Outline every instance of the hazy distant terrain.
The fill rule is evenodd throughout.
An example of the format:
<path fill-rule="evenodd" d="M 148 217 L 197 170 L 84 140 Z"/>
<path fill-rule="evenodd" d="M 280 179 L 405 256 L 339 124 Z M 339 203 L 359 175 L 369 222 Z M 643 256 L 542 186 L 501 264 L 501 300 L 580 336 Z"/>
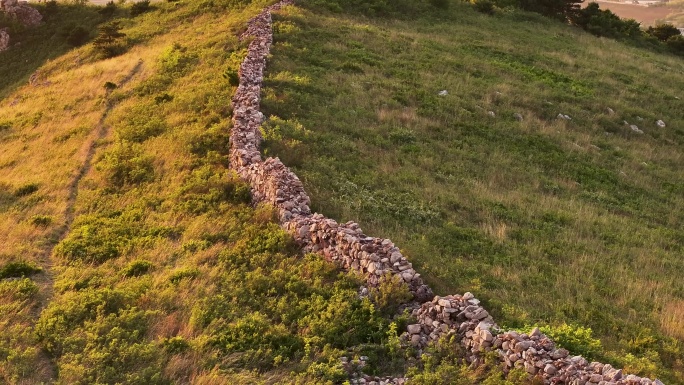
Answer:
<path fill-rule="evenodd" d="M 608 9 L 622 18 L 634 19 L 641 23 L 644 26 L 655 25 L 658 21 L 662 22 L 668 20 L 668 16 L 674 9 L 668 6 L 647 6 L 635 4 L 611 2 L 607 1 L 597 1 L 600 5 L 601 9 Z M 582 5 L 586 6 L 587 2 Z"/>

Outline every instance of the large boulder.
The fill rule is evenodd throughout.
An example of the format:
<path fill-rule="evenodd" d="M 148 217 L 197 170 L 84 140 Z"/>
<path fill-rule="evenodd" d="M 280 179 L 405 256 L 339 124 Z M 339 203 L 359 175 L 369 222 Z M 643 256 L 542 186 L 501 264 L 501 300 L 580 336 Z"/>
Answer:
<path fill-rule="evenodd" d="M 9 48 L 10 38 L 10 37 L 6 29 L 0 29 L 0 52 L 7 50 Z"/>
<path fill-rule="evenodd" d="M 0 9 L 26 26 L 34 26 L 39 25 L 42 21 L 42 15 L 35 9 L 31 7 L 24 1 L 20 2 L 17 0 L 0 0 Z"/>

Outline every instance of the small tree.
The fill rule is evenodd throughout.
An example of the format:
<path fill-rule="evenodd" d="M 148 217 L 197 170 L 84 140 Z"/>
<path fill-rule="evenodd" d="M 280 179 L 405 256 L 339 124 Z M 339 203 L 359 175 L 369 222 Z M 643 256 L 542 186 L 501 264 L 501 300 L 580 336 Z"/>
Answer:
<path fill-rule="evenodd" d="M 124 39 L 126 36 L 124 33 L 120 32 L 121 28 L 118 22 L 110 22 L 99 27 L 98 35 L 93 43 L 95 48 L 101 53 L 103 57 L 108 58 L 122 54 L 126 48 Z"/>
<path fill-rule="evenodd" d="M 655 37 L 659 40 L 664 42 L 668 41 L 672 37 L 676 36 L 681 35 L 680 30 L 671 24 L 659 24 L 655 27 L 649 27 L 646 32 L 646 33 Z"/>

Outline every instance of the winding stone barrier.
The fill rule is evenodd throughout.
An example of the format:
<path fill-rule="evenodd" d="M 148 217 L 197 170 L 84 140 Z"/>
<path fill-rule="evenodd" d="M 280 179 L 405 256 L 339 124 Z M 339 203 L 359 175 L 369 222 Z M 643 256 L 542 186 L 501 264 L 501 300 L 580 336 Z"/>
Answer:
<path fill-rule="evenodd" d="M 246 57 L 239 70 L 239 86 L 232 100 L 234 126 L 231 133 L 230 164 L 240 176 L 250 184 L 254 203 L 262 203 L 274 206 L 278 213 L 281 227 L 291 234 L 304 251 L 318 253 L 344 269 L 360 272 L 370 287 L 377 286 L 385 276 L 394 276 L 406 285 L 413 296 L 412 315 L 418 322 L 409 326 L 400 337 L 406 346 L 411 345 L 420 352 L 431 343 L 445 337 L 456 336 L 467 352 L 466 360 L 476 366 L 482 361 L 485 352 L 496 351 L 506 372 L 514 368 L 523 368 L 526 372 L 543 380 L 544 384 L 601 385 L 663 385 L 660 381 L 623 374 L 621 370 L 596 362 L 590 362 L 579 356 L 571 356 L 567 350 L 558 348 L 549 338 L 536 329 L 528 334 L 500 331 L 492 318 L 471 293 L 441 297 L 435 296 L 409 262 L 389 239 L 376 238 L 365 235 L 355 222 L 341 224 L 320 214 L 311 213 L 310 199 L 298 177 L 277 158 L 262 159 L 260 151 L 261 135 L 259 130 L 265 116 L 260 112 L 261 89 L 266 62 L 272 43 L 272 23 L 271 12 L 293 4 L 293 0 L 284 0 L 267 8 L 248 22 L 247 30 L 241 35 L 241 39 L 251 39 Z M 352 383 L 367 384 L 404 384 L 407 378 L 375 378 L 366 376 L 352 379 Z"/>

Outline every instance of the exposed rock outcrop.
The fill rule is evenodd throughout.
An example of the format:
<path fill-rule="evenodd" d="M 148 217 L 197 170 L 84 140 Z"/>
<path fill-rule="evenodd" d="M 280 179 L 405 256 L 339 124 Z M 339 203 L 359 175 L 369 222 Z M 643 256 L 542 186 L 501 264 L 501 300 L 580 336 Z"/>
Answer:
<path fill-rule="evenodd" d="M 251 186 L 254 202 L 273 205 L 278 212 L 281 226 L 288 231 L 305 251 L 318 253 L 345 269 L 357 271 L 363 274 L 369 286 L 377 285 L 382 277 L 389 274 L 397 277 L 407 285 L 414 298 L 413 316 L 418 322 L 409 326 L 401 338 L 406 345 L 411 345 L 421 351 L 430 344 L 442 338 L 456 336 L 467 352 L 466 360 L 476 365 L 482 360 L 485 352 L 496 351 L 506 371 L 515 368 L 522 368 L 530 374 L 543 380 L 545 384 L 599 385 L 619 384 L 662 385 L 659 381 L 624 374 L 608 365 L 592 362 L 578 356 L 572 357 L 567 350 L 557 348 L 553 342 L 536 328 L 529 335 L 515 332 L 501 332 L 487 311 L 471 293 L 443 297 L 435 296 L 395 245 L 389 240 L 366 236 L 355 222 L 341 224 L 320 214 L 313 214 L 310 209 L 310 199 L 298 177 L 277 158 L 262 159 L 259 147 L 262 140 L 259 128 L 264 118 L 259 109 L 261 88 L 267 56 L 272 42 L 271 11 L 292 4 L 292 0 L 284 0 L 266 9 L 248 23 L 248 27 L 242 38 L 253 38 L 248 49 L 248 53 L 239 70 L 240 84 L 233 98 L 233 129 L 231 133 L 230 161 L 232 166 Z M 406 378 L 373 378 L 356 375 L 351 378 L 352 383 L 391 384 L 404 384 Z M 559 114 L 559 119 L 571 120 L 570 116 Z M 351 363 L 344 361 L 345 368 L 350 368 Z"/>
<path fill-rule="evenodd" d="M 9 47 L 10 42 L 10 38 L 9 34 L 6 29 L 0 29 L 0 52 L 7 50 Z"/>
<path fill-rule="evenodd" d="M 31 7 L 24 1 L 20 2 L 17 0 L 0 0 L 0 10 L 15 18 L 24 25 L 29 26 L 34 26 L 39 25 L 42 21 L 42 16 L 35 8 Z"/>

